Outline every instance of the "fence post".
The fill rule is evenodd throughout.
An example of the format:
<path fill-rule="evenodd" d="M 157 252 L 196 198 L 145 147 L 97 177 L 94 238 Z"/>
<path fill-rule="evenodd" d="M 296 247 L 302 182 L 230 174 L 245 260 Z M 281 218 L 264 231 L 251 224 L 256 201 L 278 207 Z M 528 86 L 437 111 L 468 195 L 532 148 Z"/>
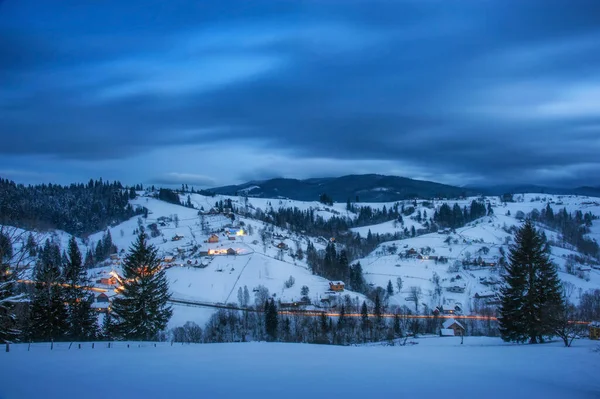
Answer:
<path fill-rule="evenodd" d="M 70 350 L 73 343 L 74 342 L 71 342 L 68 349 Z"/>
<path fill-rule="evenodd" d="M 111 344 L 109 341 L 108 346 L 108 348 L 112 347 L 110 346 Z"/>
<path fill-rule="evenodd" d="M 6 352 L 10 352 L 10 349 L 8 341 L 6 344 Z"/>
<path fill-rule="evenodd" d="M 92 343 L 92 349 L 94 349 L 94 347 L 95 343 Z"/>
<path fill-rule="evenodd" d="M 129 346 L 131 345 L 127 344 L 127 348 L 131 347 Z"/>
<path fill-rule="evenodd" d="M 78 349 L 81 349 L 81 343 L 78 344 Z"/>
<path fill-rule="evenodd" d="M 51 340 L 51 350 L 53 350 L 53 346 L 54 344 L 53 340 Z"/>

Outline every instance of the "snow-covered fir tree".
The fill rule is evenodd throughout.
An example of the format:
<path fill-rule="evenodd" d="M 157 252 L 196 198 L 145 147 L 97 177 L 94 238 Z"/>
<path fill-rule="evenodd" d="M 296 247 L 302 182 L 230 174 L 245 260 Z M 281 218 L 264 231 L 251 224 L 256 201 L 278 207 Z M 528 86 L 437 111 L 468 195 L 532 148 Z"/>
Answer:
<path fill-rule="evenodd" d="M 159 332 L 165 329 L 172 314 L 172 309 L 167 303 L 170 297 L 165 271 L 161 266 L 156 247 L 147 243 L 147 236 L 142 228 L 126 257 L 122 267 L 124 280 L 121 295 L 113 301 L 112 312 L 115 319 L 115 334 L 123 339 L 146 340 L 155 340 Z"/>

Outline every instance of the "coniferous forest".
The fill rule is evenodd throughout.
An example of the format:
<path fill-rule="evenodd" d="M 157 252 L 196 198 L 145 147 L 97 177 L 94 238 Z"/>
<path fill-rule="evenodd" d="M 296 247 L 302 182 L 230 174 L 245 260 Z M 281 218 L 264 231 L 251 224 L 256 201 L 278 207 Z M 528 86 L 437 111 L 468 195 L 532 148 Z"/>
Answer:
<path fill-rule="evenodd" d="M 103 230 L 110 225 L 119 223 L 139 214 L 143 214 L 143 209 L 134 209 L 128 202 L 131 197 L 135 198 L 135 191 L 125 189 L 121 183 L 98 180 L 91 180 L 86 184 L 72 184 L 68 186 L 49 184 L 31 185 L 27 186 L 4 179 L 0 179 L 0 224 L 11 225 L 27 229 L 59 229 L 78 236 L 82 236 Z"/>

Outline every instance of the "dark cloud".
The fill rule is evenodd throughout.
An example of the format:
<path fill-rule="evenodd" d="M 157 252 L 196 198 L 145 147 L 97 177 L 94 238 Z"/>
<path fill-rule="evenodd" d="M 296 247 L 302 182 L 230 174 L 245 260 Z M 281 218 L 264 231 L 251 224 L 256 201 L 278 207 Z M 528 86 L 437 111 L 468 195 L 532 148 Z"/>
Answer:
<path fill-rule="evenodd" d="M 0 148 L 0 154 L 22 156 L 50 156 L 57 160 L 121 160 L 160 149 L 199 145 L 232 158 L 227 146 L 241 143 L 256 150 L 255 140 L 274 154 L 284 153 L 291 158 L 331 159 L 346 167 L 348 161 L 372 162 L 371 172 L 387 173 L 377 161 L 411 166 L 435 180 L 437 175 L 453 175 L 498 182 L 517 180 L 535 183 L 585 184 L 600 171 L 597 159 L 600 112 L 588 104 L 600 101 L 600 4 L 596 1 L 466 1 L 449 6 L 443 1 L 330 1 L 280 2 L 273 1 L 207 2 L 160 1 L 92 2 L 62 1 L 60 6 L 37 2 L 8 2 L 0 12 L 0 101 L 0 134 L 5 145 Z M 192 183 L 194 173 L 164 171 L 147 178 L 165 184 Z M 264 165 L 243 166 L 228 179 L 281 175 Z M 306 167 L 306 176 L 318 174 L 315 168 Z"/>

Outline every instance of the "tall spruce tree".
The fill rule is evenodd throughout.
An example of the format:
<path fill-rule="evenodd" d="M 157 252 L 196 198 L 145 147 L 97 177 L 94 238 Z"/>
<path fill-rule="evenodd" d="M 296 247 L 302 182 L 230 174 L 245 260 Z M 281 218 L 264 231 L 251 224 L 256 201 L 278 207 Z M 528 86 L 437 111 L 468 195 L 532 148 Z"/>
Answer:
<path fill-rule="evenodd" d="M 501 291 L 501 303 L 499 320 L 501 337 L 506 341 L 538 343 L 543 341 L 543 336 L 551 336 L 559 320 L 559 316 L 564 305 L 562 301 L 560 284 L 555 267 L 550 261 L 543 235 L 537 230 L 529 219 L 515 234 L 514 244 L 510 249 L 508 266 L 504 278 L 505 284 Z"/>
<path fill-rule="evenodd" d="M 278 316 L 277 309 L 275 303 L 273 299 L 269 300 L 271 301 L 267 301 L 265 308 L 265 327 L 267 335 L 270 341 L 274 341 L 277 339 L 278 323 Z"/>
<path fill-rule="evenodd" d="M 170 297 L 165 271 L 161 266 L 156 247 L 147 243 L 147 238 L 144 230 L 140 229 L 138 236 L 125 259 L 122 268 L 124 281 L 120 296 L 114 299 L 112 306 L 112 314 L 115 319 L 115 332 L 120 338 L 134 340 L 153 340 L 157 338 L 159 332 L 165 329 L 172 314 L 172 309 L 167 303 Z"/>
<path fill-rule="evenodd" d="M 29 339 L 42 341 L 57 340 L 61 340 L 65 338 L 68 330 L 67 313 L 64 296 L 64 289 L 62 285 L 64 282 L 59 265 L 53 262 L 40 260 L 37 265 L 34 273 L 35 283 L 32 295 L 30 311 L 30 318 L 28 328 Z"/>
<path fill-rule="evenodd" d="M 97 316 L 92 306 L 95 296 L 86 288 L 90 286 L 90 282 L 83 266 L 82 257 L 74 236 L 69 240 L 67 261 L 64 267 L 65 293 L 65 298 L 67 306 L 68 335 L 70 339 L 80 341 L 94 339 L 98 335 Z"/>

